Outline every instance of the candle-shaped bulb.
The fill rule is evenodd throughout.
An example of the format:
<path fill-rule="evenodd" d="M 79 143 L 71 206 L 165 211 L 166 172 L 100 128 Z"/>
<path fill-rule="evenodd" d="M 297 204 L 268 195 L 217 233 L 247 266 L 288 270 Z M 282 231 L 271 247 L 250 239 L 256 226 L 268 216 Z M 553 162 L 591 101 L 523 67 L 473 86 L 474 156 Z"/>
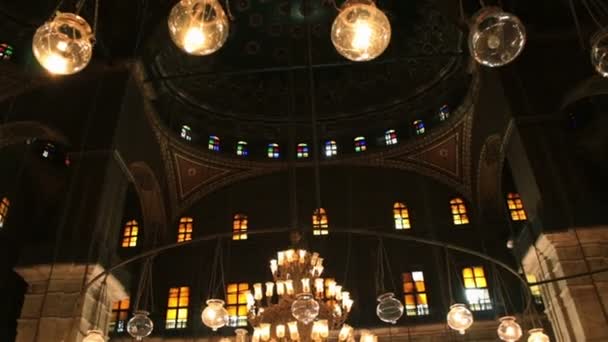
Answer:
<path fill-rule="evenodd" d="M 272 276 L 276 276 L 278 269 L 278 263 L 276 259 L 272 259 L 270 262 L 270 265 L 271 273 L 274 275 Z"/>
<path fill-rule="evenodd" d="M 290 249 L 286 251 L 285 252 L 285 257 L 287 262 L 291 263 L 295 261 L 295 258 L 296 254 L 294 249 Z"/>
<path fill-rule="evenodd" d="M 276 334 L 277 338 L 281 338 L 280 339 L 285 337 L 285 325 L 281 324 L 277 324 L 279 325 L 276 325 Z"/>
<path fill-rule="evenodd" d="M 285 262 L 285 252 L 283 251 L 279 251 L 277 254 L 277 258 L 278 266 L 283 266 Z"/>
<path fill-rule="evenodd" d="M 285 292 L 284 283 L 282 280 L 277 280 L 276 285 L 276 291 L 277 295 L 281 296 L 284 295 Z"/>
<path fill-rule="evenodd" d="M 307 252 L 308 251 L 300 249 L 299 251 L 298 249 L 299 263 L 303 264 L 304 262 L 305 264 Z"/>
<path fill-rule="evenodd" d="M 343 300 L 342 299 L 342 286 L 340 285 L 336 285 L 335 288 L 335 299 L 339 301 Z"/>
<path fill-rule="evenodd" d="M 302 292 L 305 293 L 310 293 L 310 279 L 308 278 L 303 278 L 301 279 L 302 285 Z"/>
<path fill-rule="evenodd" d="M 254 298 L 257 302 L 258 301 L 262 300 L 263 296 L 262 288 L 262 284 L 260 283 L 256 283 L 252 286 L 254 286 Z"/>
<path fill-rule="evenodd" d="M 273 282 L 266 282 L 266 297 L 271 298 L 273 296 L 274 284 Z"/>
<path fill-rule="evenodd" d="M 285 281 L 285 287 L 287 295 L 293 295 L 294 293 L 293 280 L 289 279 Z"/>
<path fill-rule="evenodd" d="M 331 299 L 335 297 L 336 286 L 336 282 L 334 280 L 330 280 L 326 282 L 326 297 L 329 299 Z"/>
<path fill-rule="evenodd" d="M 316 278 L 315 281 L 315 292 L 317 297 L 322 297 L 324 292 L 324 279 L 322 278 Z"/>
<path fill-rule="evenodd" d="M 296 341 L 299 340 L 299 334 L 298 330 L 297 321 L 291 321 L 287 323 L 289 330 L 290 338 L 292 341 Z"/>

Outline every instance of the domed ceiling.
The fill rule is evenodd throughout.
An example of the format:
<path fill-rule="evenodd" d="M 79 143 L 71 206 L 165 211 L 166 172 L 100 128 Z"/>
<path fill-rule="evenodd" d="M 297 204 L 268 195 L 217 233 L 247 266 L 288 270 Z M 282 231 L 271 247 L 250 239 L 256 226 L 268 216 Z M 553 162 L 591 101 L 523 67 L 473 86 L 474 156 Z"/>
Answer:
<path fill-rule="evenodd" d="M 316 111 L 323 136 L 358 135 L 411 123 L 415 119 L 436 114 L 439 107 L 446 103 L 457 106 L 468 89 L 469 78 L 465 71 L 462 49 L 462 34 L 455 25 L 447 21 L 430 0 L 404 1 L 379 1 L 378 6 L 389 15 L 393 32 L 391 44 L 381 57 L 370 63 L 352 63 L 336 53 L 330 38 L 331 24 L 338 11 L 328 0 L 273 1 L 269 0 L 241 0 L 229 2 L 233 17 L 229 39 L 221 50 L 208 57 L 192 57 L 180 51 L 169 39 L 166 24 L 162 20 L 154 35 L 149 38 L 145 57 L 149 80 L 156 91 L 157 110 L 166 124 L 175 129 L 186 123 L 202 136 L 214 134 L 227 139 L 242 139 L 250 141 L 274 139 L 285 142 L 290 121 L 289 108 L 291 102 L 299 139 L 311 139 L 310 90 L 308 60 L 308 27 L 311 27 L 312 68 L 315 82 Z"/>

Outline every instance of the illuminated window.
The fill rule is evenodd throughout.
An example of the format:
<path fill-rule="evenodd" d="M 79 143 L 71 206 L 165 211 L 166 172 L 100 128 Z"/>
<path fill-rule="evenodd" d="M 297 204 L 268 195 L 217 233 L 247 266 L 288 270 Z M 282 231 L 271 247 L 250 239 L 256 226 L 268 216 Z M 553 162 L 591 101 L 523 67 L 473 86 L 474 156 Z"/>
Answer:
<path fill-rule="evenodd" d="M 484 270 L 480 265 L 475 267 L 463 268 L 462 273 L 466 298 L 468 302 L 469 306 L 472 311 L 483 311 L 492 309 L 492 303 L 489 294 L 487 282 Z"/>
<path fill-rule="evenodd" d="M 190 141 L 192 140 L 191 130 L 190 126 L 186 125 L 183 125 L 181 129 L 181 133 L 180 134 L 181 138 L 185 140 Z"/>
<path fill-rule="evenodd" d="M 117 333 L 121 333 L 126 331 L 126 325 L 128 321 L 129 317 L 130 301 L 129 299 L 125 299 L 120 301 L 114 302 L 112 306 L 112 312 L 109 325 L 109 330 Z"/>
<path fill-rule="evenodd" d="M 425 126 L 423 121 L 421 120 L 417 120 L 413 122 L 413 124 L 415 131 L 416 135 L 421 135 L 425 133 Z"/>
<path fill-rule="evenodd" d="M 192 240 L 193 224 L 193 218 L 189 217 L 181 217 L 180 220 L 178 228 L 177 242 L 181 242 L 188 241 Z"/>
<path fill-rule="evenodd" d="M 439 117 L 440 121 L 444 121 L 448 119 L 450 115 L 450 110 L 448 105 L 444 105 L 440 108 L 439 113 Z"/>
<path fill-rule="evenodd" d="M 12 57 L 14 53 L 14 50 L 12 46 L 8 44 L 4 43 L 0 43 L 0 60 L 10 60 Z"/>
<path fill-rule="evenodd" d="M 247 315 L 248 311 L 247 306 L 247 293 L 249 290 L 249 285 L 246 283 L 231 283 L 227 285 L 226 297 L 226 308 L 229 314 L 229 319 L 228 326 L 232 327 L 247 326 Z"/>
<path fill-rule="evenodd" d="M 335 141 L 331 140 L 325 143 L 325 156 L 328 157 L 336 156 L 337 154 L 337 145 Z"/>
<path fill-rule="evenodd" d="M 209 150 L 217 152 L 220 150 L 220 141 L 219 137 L 212 135 L 210 137 L 209 135 L 208 148 Z"/>
<path fill-rule="evenodd" d="M 137 246 L 137 242 L 139 230 L 138 224 L 136 220 L 131 220 L 126 223 L 124 229 L 122 243 L 122 248 L 129 248 Z"/>
<path fill-rule="evenodd" d="M 354 138 L 355 152 L 362 152 L 366 151 L 367 148 L 366 141 L 365 137 L 361 136 Z"/>
<path fill-rule="evenodd" d="M 393 145 L 397 144 L 398 140 L 397 139 L 397 135 L 395 131 L 396 130 L 389 130 L 385 132 L 385 141 L 386 145 Z"/>
<path fill-rule="evenodd" d="M 312 219 L 313 221 L 313 235 L 328 235 L 328 218 L 326 212 L 324 208 L 319 208 L 314 211 Z"/>
<path fill-rule="evenodd" d="M 309 157 L 309 148 L 307 144 L 305 143 L 299 143 L 297 147 L 297 157 L 298 159 L 307 158 Z"/>
<path fill-rule="evenodd" d="M 51 143 L 46 143 L 42 151 L 42 157 L 48 159 L 54 156 L 56 149 L 55 145 Z"/>
<path fill-rule="evenodd" d="M 167 309 L 165 329 L 179 329 L 187 327 L 189 304 L 189 287 L 177 287 L 175 288 L 170 288 Z"/>
<path fill-rule="evenodd" d="M 507 202 L 508 208 L 510 212 L 511 218 L 514 221 L 523 221 L 527 220 L 527 215 L 526 215 L 520 195 L 517 193 L 509 193 L 507 196 Z"/>
<path fill-rule="evenodd" d="M 246 215 L 241 214 L 237 214 L 234 216 L 233 225 L 233 240 L 247 240 L 248 218 Z"/>
<path fill-rule="evenodd" d="M 239 156 L 248 156 L 248 151 L 247 142 L 243 141 L 239 141 L 237 144 L 236 154 Z"/>
<path fill-rule="evenodd" d="M 405 273 L 402 275 L 403 285 L 403 290 L 406 315 L 409 316 L 416 316 L 429 315 L 429 308 L 423 272 L 417 271 L 418 272 Z"/>
<path fill-rule="evenodd" d="M 272 144 L 268 144 L 267 149 L 267 154 L 268 158 L 274 159 L 278 159 L 280 157 L 279 146 L 279 145 L 275 143 L 270 143 Z"/>
<path fill-rule="evenodd" d="M 539 285 L 534 285 L 529 287 L 532 294 L 535 303 L 541 305 L 539 304 L 543 304 L 541 291 Z M 531 274 L 527 274 L 526 277 L 528 283 L 536 283 L 537 279 L 535 275 Z"/>
<path fill-rule="evenodd" d="M 469 220 L 466 206 L 464 202 L 461 198 L 455 198 L 450 201 L 451 210 L 453 218 L 454 225 L 462 225 L 469 224 Z"/>
<path fill-rule="evenodd" d="M 402 203 L 398 202 L 394 204 L 393 211 L 394 218 L 395 224 L 395 229 L 400 230 L 406 229 L 410 229 L 411 227 L 410 223 L 409 212 L 406 206 Z"/>
<path fill-rule="evenodd" d="M 0 204 L 0 228 L 2 228 L 3 227 L 5 223 L 7 218 L 10 205 L 10 202 L 8 198 L 4 197 L 1 201 Z"/>

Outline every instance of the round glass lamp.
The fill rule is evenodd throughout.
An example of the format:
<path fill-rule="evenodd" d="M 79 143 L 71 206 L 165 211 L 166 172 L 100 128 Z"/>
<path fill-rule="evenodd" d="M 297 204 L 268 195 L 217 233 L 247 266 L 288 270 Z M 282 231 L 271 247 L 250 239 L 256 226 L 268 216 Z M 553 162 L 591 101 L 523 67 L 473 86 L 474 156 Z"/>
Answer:
<path fill-rule="evenodd" d="M 210 299 L 206 301 L 207 307 L 202 311 L 201 318 L 203 323 L 214 331 L 224 326 L 228 323 L 229 317 L 229 313 L 224 307 L 224 301 L 220 299 Z"/>
<path fill-rule="evenodd" d="M 498 67 L 508 64 L 517 58 L 523 50 L 526 42 L 526 31 L 524 26 L 520 20 L 512 14 L 505 12 L 498 7 L 484 7 L 474 16 L 471 24 L 469 36 L 469 47 L 470 53 L 478 63 L 491 67 Z"/>
<path fill-rule="evenodd" d="M 529 335 L 530 335 L 527 340 L 527 342 L 550 342 L 550 340 L 549 336 L 545 334 L 542 328 L 535 328 L 537 329 L 533 329 L 529 330 Z"/>
<path fill-rule="evenodd" d="M 509 342 L 513 342 L 517 341 L 522 337 L 523 333 L 520 325 L 516 322 L 516 318 L 512 316 L 506 316 L 499 319 L 500 323 L 499 327 L 498 327 L 497 331 L 499 338 L 503 341 Z"/>
<path fill-rule="evenodd" d="M 133 317 L 128 321 L 127 326 L 127 331 L 135 340 L 140 341 L 146 337 L 150 335 L 153 330 L 153 322 L 149 317 L 149 313 L 145 311 L 136 311 Z"/>
<path fill-rule="evenodd" d="M 317 316 L 318 316 L 320 307 L 319 304 L 313 297 L 310 293 L 302 293 L 296 296 L 296 300 L 292 303 L 291 310 L 293 317 L 302 323 L 307 325 L 314 321 Z"/>
<path fill-rule="evenodd" d="M 458 331 L 462 335 L 464 335 L 467 329 L 472 325 L 474 320 L 472 314 L 468 308 L 463 304 L 455 304 L 450 307 L 450 310 L 447 315 L 447 320 L 448 326 L 452 329 Z"/>
<path fill-rule="evenodd" d="M 168 20 L 169 33 L 174 43 L 181 49 L 187 53 L 193 55 L 202 56 L 211 54 L 218 50 L 223 46 L 227 39 L 229 34 L 229 21 L 220 3 L 216 0 L 182 0 L 174 6 L 170 13 Z"/>
<path fill-rule="evenodd" d="M 34 35 L 32 45 L 34 55 L 40 65 L 52 74 L 63 75 L 67 75 L 77 73 L 86 67 L 92 58 L 92 54 L 94 41 L 94 35 L 90 26 L 83 18 L 75 14 L 58 12 L 54 18 L 37 29 Z"/>
<path fill-rule="evenodd" d="M 331 33 L 332 42 L 337 51 L 346 58 L 353 61 L 367 61 L 375 59 L 385 51 L 391 39 L 391 25 L 386 15 L 376 7 L 373 1 L 369 0 L 348 0 L 343 5 L 340 12 L 333 22 Z"/>
<path fill-rule="evenodd" d="M 592 45 L 591 49 L 591 53 L 592 63 L 596 70 L 600 75 L 604 77 L 608 77 L 608 29 L 604 29 L 593 36 L 591 43 Z"/>
<path fill-rule="evenodd" d="M 403 314 L 404 308 L 403 304 L 398 300 L 394 297 L 394 293 L 389 293 L 381 294 L 377 299 L 379 303 L 378 304 L 376 310 L 377 315 L 381 321 L 389 323 L 396 324 Z"/>
<path fill-rule="evenodd" d="M 83 339 L 82 342 L 106 342 L 106 340 L 104 336 L 102 331 L 98 330 L 89 330 L 86 335 Z"/>

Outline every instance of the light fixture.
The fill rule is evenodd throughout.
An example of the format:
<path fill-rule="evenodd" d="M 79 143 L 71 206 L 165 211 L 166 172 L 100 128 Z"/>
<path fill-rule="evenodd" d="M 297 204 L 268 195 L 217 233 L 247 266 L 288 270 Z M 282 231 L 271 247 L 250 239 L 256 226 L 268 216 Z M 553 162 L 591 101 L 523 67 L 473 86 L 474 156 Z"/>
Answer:
<path fill-rule="evenodd" d="M 37 29 L 34 35 L 32 45 L 34 55 L 40 65 L 52 74 L 61 75 L 67 75 L 77 73 L 86 67 L 92 58 L 94 39 L 93 31 L 84 18 L 72 13 L 64 13 L 58 12 L 55 16 Z"/>
<path fill-rule="evenodd" d="M 530 335 L 527 340 L 527 342 L 550 342 L 550 340 L 549 336 L 545 334 L 542 328 L 537 328 L 529 330 L 529 335 Z"/>
<path fill-rule="evenodd" d="M 505 12 L 499 7 L 488 6 L 483 8 L 473 16 L 470 29 L 469 38 L 469 48 L 471 56 L 480 64 L 491 67 L 498 67 L 508 64 L 517 58 L 523 50 L 526 42 L 526 31 L 524 25 L 515 15 Z"/>
<path fill-rule="evenodd" d="M 516 322 L 516 318 L 512 316 L 506 316 L 499 319 L 500 324 L 497 330 L 497 334 L 502 341 L 511 342 L 516 342 L 522 337 L 523 333 L 520 325 Z"/>
<path fill-rule="evenodd" d="M 378 302 L 379 302 L 376 309 L 376 313 L 380 320 L 387 323 L 396 324 L 403 314 L 404 308 L 403 304 L 398 300 L 394 297 L 394 293 L 389 292 L 381 295 L 377 298 Z"/>
<path fill-rule="evenodd" d="M 82 342 L 104 342 L 106 341 L 102 331 L 98 330 L 89 330 L 86 335 L 83 339 Z"/>
<path fill-rule="evenodd" d="M 154 325 L 152 320 L 149 317 L 149 313 L 145 311 L 136 311 L 133 317 L 128 321 L 127 326 L 127 331 L 135 340 L 140 341 L 144 338 L 150 335 L 153 330 Z"/>
<path fill-rule="evenodd" d="M 596 70 L 600 75 L 604 77 L 608 77 L 608 28 L 598 32 L 592 37 L 591 44 L 591 55 L 592 63 Z"/>
<path fill-rule="evenodd" d="M 235 342 L 247 342 L 247 336 L 248 332 L 247 330 L 242 328 L 237 328 L 239 329 L 235 329 Z"/>
<path fill-rule="evenodd" d="M 168 20 L 169 33 L 174 43 L 181 49 L 187 53 L 193 55 L 202 56 L 212 54 L 221 48 L 227 40 L 229 33 L 229 21 L 222 7 L 217 0 L 182 0 L 174 6 L 170 13 Z"/>
<path fill-rule="evenodd" d="M 464 304 L 455 304 L 450 307 L 450 310 L 447 315 L 447 320 L 448 326 L 452 329 L 458 331 L 462 335 L 464 335 L 466 331 L 473 323 L 473 315 Z"/>
<path fill-rule="evenodd" d="M 311 294 L 307 293 L 302 293 L 298 295 L 297 294 L 295 302 L 294 300 L 291 307 L 291 312 L 294 318 L 306 325 L 311 323 L 318 316 L 320 307 L 318 303 Z"/>
<path fill-rule="evenodd" d="M 208 327 L 210 327 L 214 331 L 224 326 L 228 323 L 229 315 L 228 311 L 224 307 L 224 301 L 220 299 L 210 299 L 206 301 L 207 307 L 203 311 L 201 315 L 202 322 Z"/>
<path fill-rule="evenodd" d="M 335 19 L 332 26 L 331 35 L 332 42 L 338 53 L 350 60 L 355 61 L 367 61 L 375 59 L 385 51 L 391 39 L 391 25 L 386 15 L 376 7 L 375 3 L 371 0 L 348 0 L 343 5 L 338 15 Z"/>

